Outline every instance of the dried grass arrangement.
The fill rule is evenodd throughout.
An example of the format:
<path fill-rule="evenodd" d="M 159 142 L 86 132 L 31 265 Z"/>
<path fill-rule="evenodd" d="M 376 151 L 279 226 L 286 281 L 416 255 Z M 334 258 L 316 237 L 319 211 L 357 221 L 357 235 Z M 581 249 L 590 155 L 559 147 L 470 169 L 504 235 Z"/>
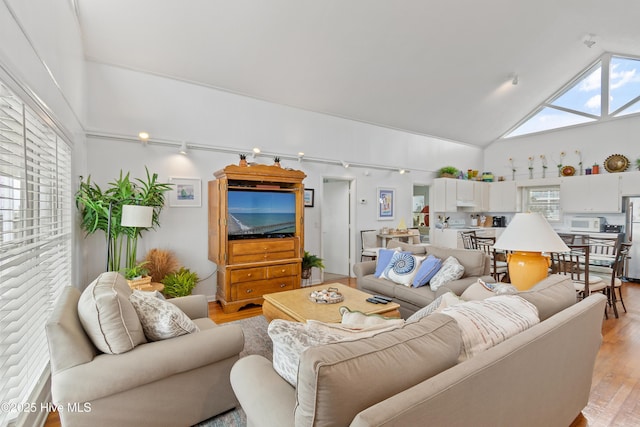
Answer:
<path fill-rule="evenodd" d="M 176 256 L 171 251 L 160 249 L 151 249 L 146 255 L 145 260 L 149 263 L 144 265 L 148 270 L 152 278 L 152 282 L 161 282 L 168 274 L 176 272 L 182 266 Z"/>

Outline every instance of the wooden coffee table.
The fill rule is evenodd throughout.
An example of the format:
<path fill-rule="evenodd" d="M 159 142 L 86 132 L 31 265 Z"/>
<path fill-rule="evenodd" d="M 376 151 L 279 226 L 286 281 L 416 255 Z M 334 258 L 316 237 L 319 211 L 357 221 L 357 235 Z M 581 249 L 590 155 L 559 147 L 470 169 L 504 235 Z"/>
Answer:
<path fill-rule="evenodd" d="M 304 322 L 311 319 L 326 322 L 341 322 L 342 317 L 339 311 L 340 307 L 345 306 L 354 311 L 360 311 L 367 314 L 377 314 L 387 317 L 400 318 L 399 305 L 393 302 L 386 304 L 376 304 L 365 301 L 371 295 L 354 288 L 338 283 L 327 284 L 268 294 L 263 295 L 264 300 L 262 308 L 264 316 L 270 321 L 274 319 L 280 319 Z M 308 298 L 312 290 L 325 289 L 330 287 L 338 289 L 345 299 L 341 302 L 333 304 L 315 303 Z"/>

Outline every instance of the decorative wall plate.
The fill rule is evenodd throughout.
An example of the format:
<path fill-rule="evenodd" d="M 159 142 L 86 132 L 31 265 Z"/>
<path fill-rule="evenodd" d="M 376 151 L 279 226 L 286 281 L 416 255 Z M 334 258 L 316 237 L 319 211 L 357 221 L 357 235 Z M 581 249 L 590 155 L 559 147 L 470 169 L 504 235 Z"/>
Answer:
<path fill-rule="evenodd" d="M 575 168 L 572 166 L 564 166 L 561 171 L 562 175 L 565 176 L 573 176 L 575 173 Z"/>
<path fill-rule="evenodd" d="M 629 166 L 629 162 L 628 158 L 623 155 L 618 154 L 614 154 L 607 157 L 604 163 L 604 167 L 607 171 L 611 173 L 622 172 L 626 170 Z"/>

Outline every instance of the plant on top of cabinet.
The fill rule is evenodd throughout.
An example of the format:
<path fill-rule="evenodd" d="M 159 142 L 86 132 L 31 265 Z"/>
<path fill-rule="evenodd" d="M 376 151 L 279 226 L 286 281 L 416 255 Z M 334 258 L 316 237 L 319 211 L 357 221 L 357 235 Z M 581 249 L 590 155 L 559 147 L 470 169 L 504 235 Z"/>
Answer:
<path fill-rule="evenodd" d="M 439 169 L 439 177 L 444 177 L 455 178 L 458 176 L 459 170 L 456 168 L 452 166 L 446 166 Z"/>

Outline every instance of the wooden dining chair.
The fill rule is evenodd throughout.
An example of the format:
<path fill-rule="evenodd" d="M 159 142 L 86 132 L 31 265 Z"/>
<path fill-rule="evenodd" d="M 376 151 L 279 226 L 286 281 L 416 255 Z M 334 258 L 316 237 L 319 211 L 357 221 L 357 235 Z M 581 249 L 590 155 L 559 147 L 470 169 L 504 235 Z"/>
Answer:
<path fill-rule="evenodd" d="M 575 234 L 565 233 L 558 233 L 558 235 L 564 242 L 567 246 L 575 244 L 576 236 Z"/>
<path fill-rule="evenodd" d="M 474 249 L 482 251 L 489 255 L 491 264 L 490 273 L 497 282 L 504 280 L 508 280 L 508 266 L 506 261 L 498 259 L 498 254 L 494 247 L 495 241 L 495 237 L 482 237 L 471 234 L 470 238 L 472 246 Z"/>
<path fill-rule="evenodd" d="M 473 247 L 473 243 L 471 237 L 472 236 L 476 236 L 476 231 L 474 230 L 469 230 L 471 231 L 466 231 L 460 232 L 460 234 L 463 244 L 464 249 L 478 249 L 477 247 Z"/>
<path fill-rule="evenodd" d="M 627 258 L 629 254 L 630 244 L 622 243 L 618 248 L 612 268 L 611 276 L 608 289 L 608 296 L 609 304 L 613 309 L 615 317 L 618 318 L 619 314 L 617 308 L 617 303 L 620 302 L 625 313 L 627 312 L 622 295 L 622 288 L 624 281 L 624 269 Z"/>
<path fill-rule="evenodd" d="M 571 245 L 568 252 L 554 252 L 550 253 L 551 261 L 551 272 L 555 274 L 561 274 L 569 276 L 573 283 L 579 299 L 585 298 L 593 292 L 600 292 L 606 294 L 608 285 L 607 282 L 598 276 L 591 275 L 588 267 L 589 263 L 590 249 L 588 245 Z"/>

